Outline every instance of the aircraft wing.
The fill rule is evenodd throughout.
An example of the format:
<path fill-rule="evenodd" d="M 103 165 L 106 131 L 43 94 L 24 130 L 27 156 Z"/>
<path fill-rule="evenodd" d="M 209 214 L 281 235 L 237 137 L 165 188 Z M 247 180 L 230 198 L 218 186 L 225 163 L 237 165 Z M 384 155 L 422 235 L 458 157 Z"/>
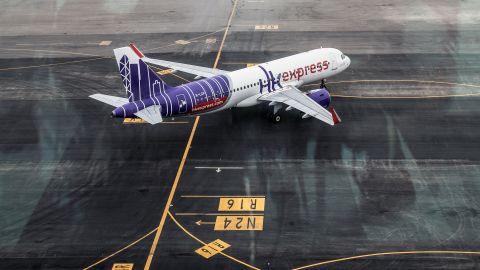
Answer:
<path fill-rule="evenodd" d="M 301 111 L 308 115 L 312 116 L 330 125 L 334 125 L 335 122 L 331 113 L 313 100 L 306 95 L 297 88 L 291 85 L 287 85 L 281 89 L 276 91 L 265 94 L 259 97 L 259 100 L 275 102 L 283 103 Z"/>
<path fill-rule="evenodd" d="M 160 106 L 158 105 L 153 105 L 141 110 L 134 114 L 147 122 L 153 125 L 153 124 L 157 124 L 163 121 L 162 117 L 160 113 Z"/>
<path fill-rule="evenodd" d="M 92 94 L 94 95 L 90 95 L 89 97 L 97 100 L 115 107 L 119 107 L 127 103 L 128 103 L 128 99 L 119 97 L 106 95 L 100 94 Z"/>
<path fill-rule="evenodd" d="M 207 78 L 218 75 L 222 75 L 228 73 L 228 71 L 217 69 L 210 68 L 199 66 L 192 65 L 179 63 L 163 60 L 154 59 L 146 57 L 143 57 L 142 60 L 147 63 L 160 66 L 167 68 L 184 72 Z"/>

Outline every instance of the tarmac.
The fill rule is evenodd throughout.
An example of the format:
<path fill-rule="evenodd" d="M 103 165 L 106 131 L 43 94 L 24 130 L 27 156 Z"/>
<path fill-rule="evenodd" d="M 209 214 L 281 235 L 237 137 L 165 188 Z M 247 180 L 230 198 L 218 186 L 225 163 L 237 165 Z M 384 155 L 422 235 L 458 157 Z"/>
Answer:
<path fill-rule="evenodd" d="M 0 269 L 419 269 L 478 269 L 480 261 L 480 181 L 480 45 L 479 4 L 474 1 L 436 1 L 434 7 L 419 1 L 333 1 L 326 3 L 314 1 L 202 1 L 90 1 L 79 3 L 56 1 L 34 4 L 29 1 L 8 2 L 0 16 L 0 118 L 5 128 L 0 133 Z M 227 70 L 231 70 L 323 46 L 339 48 L 353 60 L 350 68 L 326 82 L 342 124 L 332 127 L 313 119 L 302 119 L 299 111 L 282 112 L 282 123 L 274 124 L 268 120 L 266 106 L 233 109 L 198 117 L 176 118 L 158 125 L 130 124 L 109 117 L 112 108 L 87 97 L 94 93 L 124 96 L 124 91 L 111 49 L 133 42 L 150 57 Z M 194 80 L 192 75 L 179 72 L 162 76 L 172 86 Z M 305 91 L 319 86 L 313 84 L 302 87 Z"/>

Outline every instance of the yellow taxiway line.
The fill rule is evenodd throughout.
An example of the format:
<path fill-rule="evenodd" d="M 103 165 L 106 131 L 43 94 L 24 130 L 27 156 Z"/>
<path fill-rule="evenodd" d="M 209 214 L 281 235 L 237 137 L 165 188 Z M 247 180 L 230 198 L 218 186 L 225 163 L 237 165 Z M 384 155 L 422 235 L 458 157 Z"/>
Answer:
<path fill-rule="evenodd" d="M 233 4 L 231 12 L 225 30 L 220 46 L 219 52 L 217 54 L 213 67 L 214 69 L 217 68 L 218 63 L 220 58 L 223 47 L 228 33 L 229 28 L 230 30 L 232 20 L 235 13 L 236 8 L 238 1 L 239 0 L 235 0 Z"/>
<path fill-rule="evenodd" d="M 189 139 L 181 162 L 173 185 L 161 218 L 161 220 L 153 242 L 145 265 L 144 270 L 149 270 L 154 256 L 155 252 L 165 221 L 168 210 L 174 195 L 188 154 L 195 132 L 200 117 L 196 116 L 193 128 Z M 224 34 L 222 40 L 221 44 L 214 63 L 213 68 L 216 68 L 222 52 L 226 37 L 230 28 L 230 25 L 234 15 L 238 1 L 239 0 L 235 0 L 233 4 Z M 183 228 L 179 223 L 174 220 L 177 225 L 181 228 Z M 172 215 L 169 216 L 172 217 Z"/>
<path fill-rule="evenodd" d="M 480 252 L 468 251 L 453 251 L 431 250 L 426 250 L 424 251 L 406 251 L 392 252 L 374 253 L 348 257 L 332 260 L 322 262 L 308 265 L 300 267 L 294 268 L 291 270 L 299 270 L 329 264 L 344 261 L 359 259 L 363 258 L 383 256 L 391 255 L 395 255 L 430 254 L 446 254 L 469 255 L 480 255 Z"/>
<path fill-rule="evenodd" d="M 83 269 L 83 270 L 87 270 L 92 268 L 97 265 L 107 260 L 116 255 L 133 246 L 152 234 L 156 231 L 157 231 L 158 228 L 153 229 L 153 230 L 139 238 L 131 243 L 116 251 L 111 254 L 92 264 L 84 268 Z"/>
<path fill-rule="evenodd" d="M 348 98 L 361 99 L 429 99 L 457 97 L 461 97 L 480 96 L 480 92 L 478 93 L 452 94 L 440 95 L 434 95 L 394 96 L 383 96 L 351 95 L 331 94 L 332 97 Z M 480 88 L 480 85 L 469 84 L 461 83 L 457 83 L 441 81 L 425 80 L 411 80 L 406 79 L 402 80 L 361 80 L 339 81 L 335 81 L 327 83 L 329 84 L 339 84 L 362 83 L 406 83 L 429 84 L 446 85 L 455 86 L 459 86 L 475 88 Z M 320 84 L 307 84 L 306 86 L 317 86 Z"/>
<path fill-rule="evenodd" d="M 154 256 L 157 245 L 161 235 L 167 214 L 175 193 L 177 187 L 179 182 L 180 177 L 184 167 L 185 162 L 189 152 L 190 148 L 199 120 L 199 116 L 197 116 L 193 125 L 191 133 L 189 138 L 180 164 L 173 184 L 168 198 L 159 224 L 157 228 L 154 240 L 151 246 L 149 254 L 145 265 L 144 270 L 149 270 Z"/>
<path fill-rule="evenodd" d="M 169 211 L 168 213 L 169 217 L 174 221 L 174 223 L 188 235 L 195 240 L 200 243 L 204 245 L 208 244 L 204 242 L 203 241 L 192 234 L 181 225 Z M 228 258 L 245 266 L 251 269 L 257 270 L 261 270 L 260 269 L 256 267 L 246 263 L 231 256 L 223 252 L 220 252 L 218 253 Z"/>

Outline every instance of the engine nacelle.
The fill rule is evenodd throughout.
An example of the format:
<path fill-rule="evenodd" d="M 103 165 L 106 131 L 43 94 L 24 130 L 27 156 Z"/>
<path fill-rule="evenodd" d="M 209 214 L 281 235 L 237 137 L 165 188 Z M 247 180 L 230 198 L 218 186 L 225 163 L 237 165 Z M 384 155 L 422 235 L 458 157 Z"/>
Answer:
<path fill-rule="evenodd" d="M 324 88 L 321 89 L 318 89 L 312 90 L 307 93 L 307 95 L 317 103 L 323 107 L 327 109 L 331 102 L 331 97 L 328 91 Z"/>

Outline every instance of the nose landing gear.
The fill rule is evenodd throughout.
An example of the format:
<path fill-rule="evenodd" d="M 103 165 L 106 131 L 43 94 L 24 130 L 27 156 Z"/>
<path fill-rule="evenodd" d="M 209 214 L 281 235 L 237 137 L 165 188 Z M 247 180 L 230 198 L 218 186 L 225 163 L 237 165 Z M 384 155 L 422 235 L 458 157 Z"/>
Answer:
<path fill-rule="evenodd" d="M 322 79 L 320 84 L 320 88 L 323 89 L 327 89 L 326 84 L 326 79 Z"/>

